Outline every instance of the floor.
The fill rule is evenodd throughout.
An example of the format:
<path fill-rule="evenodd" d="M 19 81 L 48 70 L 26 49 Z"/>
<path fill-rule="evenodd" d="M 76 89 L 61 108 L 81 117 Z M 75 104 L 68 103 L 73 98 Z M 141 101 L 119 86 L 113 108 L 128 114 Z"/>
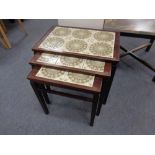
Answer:
<path fill-rule="evenodd" d="M 89 122 L 91 106 L 90 103 L 82 101 L 66 98 L 67 97 L 49 96 L 53 104 L 49 106 L 50 112 L 49 116 L 44 114 L 32 89 L 29 82 L 26 78 L 31 68 L 28 63 L 33 54 L 31 49 L 35 42 L 53 25 L 57 25 L 57 20 L 25 20 L 25 26 L 29 36 L 26 36 L 18 29 L 16 25 L 10 25 L 8 33 L 10 39 L 13 47 L 12 49 L 4 49 L 0 44 L 0 124 L 0 134 L 4 135 L 11 134 L 86 134 L 151 134 L 155 134 L 155 84 L 151 81 L 154 74 L 153 72 L 144 67 L 135 60 L 129 57 L 129 56 L 122 59 L 118 66 L 108 100 L 107 105 L 103 106 L 100 116 L 96 117 L 94 127 L 89 127 Z M 140 43 L 145 42 L 145 40 L 137 39 L 121 38 L 122 44 L 129 48 L 134 47 Z M 155 66 L 155 51 L 154 53 L 155 46 L 154 45 L 148 54 L 143 51 L 137 53 L 150 62 Z"/>

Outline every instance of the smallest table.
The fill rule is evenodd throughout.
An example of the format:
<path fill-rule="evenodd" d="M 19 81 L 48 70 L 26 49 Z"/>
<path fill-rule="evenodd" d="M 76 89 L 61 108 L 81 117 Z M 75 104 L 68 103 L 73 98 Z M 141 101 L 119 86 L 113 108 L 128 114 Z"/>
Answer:
<path fill-rule="evenodd" d="M 91 114 L 90 125 L 93 126 L 97 108 L 98 104 L 98 102 L 102 102 L 100 100 L 100 96 L 102 84 L 102 79 L 98 77 L 83 74 L 79 73 L 75 73 L 67 71 L 57 70 L 59 69 L 53 69 L 45 67 L 33 67 L 32 71 L 29 73 L 28 78 L 30 81 L 32 87 L 45 113 L 48 114 L 49 112 L 47 106 L 50 103 L 48 97 L 47 93 L 50 93 L 69 97 L 83 100 L 87 101 L 92 102 L 92 109 Z M 92 94 L 92 98 L 90 98 L 74 94 L 67 93 L 59 91 L 53 90 L 52 90 L 50 86 L 52 86 L 74 90 Z"/>

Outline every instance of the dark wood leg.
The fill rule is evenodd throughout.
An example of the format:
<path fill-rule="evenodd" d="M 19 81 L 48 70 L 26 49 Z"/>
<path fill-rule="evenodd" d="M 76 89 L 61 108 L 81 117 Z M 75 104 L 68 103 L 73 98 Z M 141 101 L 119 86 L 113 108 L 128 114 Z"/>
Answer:
<path fill-rule="evenodd" d="M 52 104 L 51 103 L 49 99 L 48 95 L 46 91 L 42 91 L 42 94 L 46 103 L 48 104 Z M 44 90 L 46 89 L 44 85 L 43 84 L 39 84 L 40 88 Z"/>
<path fill-rule="evenodd" d="M 96 113 L 97 106 L 99 97 L 99 94 L 94 94 L 92 105 L 91 118 L 90 122 L 90 126 L 93 126 Z"/>
<path fill-rule="evenodd" d="M 98 106 L 97 109 L 96 115 L 99 116 L 102 106 L 102 104 L 106 104 L 106 100 L 107 100 L 110 89 L 111 79 L 109 78 L 104 78 L 103 81 L 103 83 L 100 95 L 99 100 Z"/>
<path fill-rule="evenodd" d="M 151 43 L 151 45 L 147 47 L 145 51 L 148 52 L 149 52 L 149 51 L 151 48 L 155 39 L 153 38 L 151 38 L 149 43 Z"/>
<path fill-rule="evenodd" d="M 105 96 L 103 104 L 107 104 L 106 103 L 110 90 L 114 77 L 116 71 L 117 63 L 113 63 L 112 65 L 112 69 L 111 76 L 109 79 L 106 79 L 105 86 L 106 87 Z"/>
<path fill-rule="evenodd" d="M 154 83 L 155 81 L 155 75 L 152 80 Z"/>
<path fill-rule="evenodd" d="M 30 83 L 39 101 L 41 106 L 42 106 L 43 109 L 46 115 L 47 113 L 48 115 L 49 111 L 47 107 L 42 94 L 38 89 L 38 84 L 32 81 L 30 81 Z"/>

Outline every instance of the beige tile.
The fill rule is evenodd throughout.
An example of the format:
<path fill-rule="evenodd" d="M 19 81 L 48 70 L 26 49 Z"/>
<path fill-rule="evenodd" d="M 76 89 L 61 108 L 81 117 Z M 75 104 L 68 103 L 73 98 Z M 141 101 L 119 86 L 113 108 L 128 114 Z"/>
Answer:
<path fill-rule="evenodd" d="M 39 62 L 41 62 L 49 64 L 56 64 L 57 61 L 60 56 L 58 55 L 51 54 L 43 53 L 41 55 L 37 60 Z"/>
<path fill-rule="evenodd" d="M 108 57 L 112 58 L 113 56 L 114 47 L 115 39 L 115 33 L 111 32 L 100 31 L 92 30 L 78 29 L 72 28 L 68 28 L 56 27 L 47 37 L 41 44 L 39 47 L 47 50 L 51 50 L 61 52 L 65 51 L 66 52 L 78 53 L 104 57 Z M 94 53 L 92 49 L 96 49 Z"/>
<path fill-rule="evenodd" d="M 104 70 L 105 62 L 98 61 L 94 61 L 86 59 L 84 63 L 83 62 L 84 66 L 83 64 L 83 69 L 94 71 L 100 72 L 104 72 Z"/>
<path fill-rule="evenodd" d="M 71 57 L 64 56 L 60 56 L 60 57 L 57 62 L 56 64 L 58 65 L 70 67 L 82 69 L 83 63 L 84 60 L 79 58 Z"/>
<path fill-rule="evenodd" d="M 54 80 L 59 81 L 75 84 L 84 86 L 91 87 L 93 86 L 94 80 L 95 77 L 93 76 L 83 74 L 75 73 L 64 71 L 53 69 L 48 68 L 44 67 L 42 67 L 38 72 L 36 75 L 38 77 L 42 77 L 42 78 Z"/>

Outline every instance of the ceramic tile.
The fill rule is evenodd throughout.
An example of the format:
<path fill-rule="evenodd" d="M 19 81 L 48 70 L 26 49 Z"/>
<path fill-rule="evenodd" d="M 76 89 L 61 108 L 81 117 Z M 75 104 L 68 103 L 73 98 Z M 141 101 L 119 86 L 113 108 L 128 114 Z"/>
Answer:
<path fill-rule="evenodd" d="M 94 61 L 86 59 L 83 66 L 83 69 L 95 71 L 100 72 L 104 72 L 104 70 L 105 62 L 98 61 Z"/>
<path fill-rule="evenodd" d="M 56 64 L 57 61 L 60 56 L 58 55 L 51 54 L 43 53 L 41 55 L 37 60 L 39 62 L 51 64 Z"/>
<path fill-rule="evenodd" d="M 91 36 L 91 32 L 89 30 L 77 29 L 78 30 L 74 30 L 72 34 L 73 37 L 79 39 L 85 39 L 90 37 Z"/>
<path fill-rule="evenodd" d="M 103 56 L 110 56 L 111 55 L 111 51 L 113 50 L 111 46 L 109 44 L 101 42 L 99 42 L 91 44 L 90 49 L 89 47 L 90 52 L 94 55 Z"/>
<path fill-rule="evenodd" d="M 60 56 L 60 57 L 57 62 L 56 65 L 58 65 L 70 67 L 82 69 L 83 63 L 84 60 L 79 58 L 71 57 L 64 56 Z"/>
<path fill-rule="evenodd" d="M 50 54 L 42 53 L 40 57 L 36 60 L 39 62 L 42 62 L 48 64 L 55 64 L 59 66 L 65 66 L 69 67 L 82 69 L 94 71 L 100 72 L 104 72 L 104 68 L 105 62 L 90 60 L 86 59 L 82 59 L 78 58 L 65 56 L 61 56 L 54 54 Z"/>
<path fill-rule="evenodd" d="M 71 28 L 67 28 L 59 27 L 57 26 L 46 38 L 40 45 L 39 48 L 45 49 L 50 51 L 51 50 L 61 52 L 65 51 L 66 52 L 78 53 L 104 57 L 108 57 L 112 58 L 113 56 L 114 47 L 115 39 L 115 33 L 111 32 L 101 31 L 93 30 L 81 29 Z"/>
<path fill-rule="evenodd" d="M 38 77 L 40 77 L 53 80 L 64 82 L 80 85 L 84 86 L 91 87 L 93 86 L 94 80 L 95 77 L 93 76 L 82 74 L 70 72 L 59 70 L 43 67 L 41 67 L 41 68 L 36 75 Z"/>

